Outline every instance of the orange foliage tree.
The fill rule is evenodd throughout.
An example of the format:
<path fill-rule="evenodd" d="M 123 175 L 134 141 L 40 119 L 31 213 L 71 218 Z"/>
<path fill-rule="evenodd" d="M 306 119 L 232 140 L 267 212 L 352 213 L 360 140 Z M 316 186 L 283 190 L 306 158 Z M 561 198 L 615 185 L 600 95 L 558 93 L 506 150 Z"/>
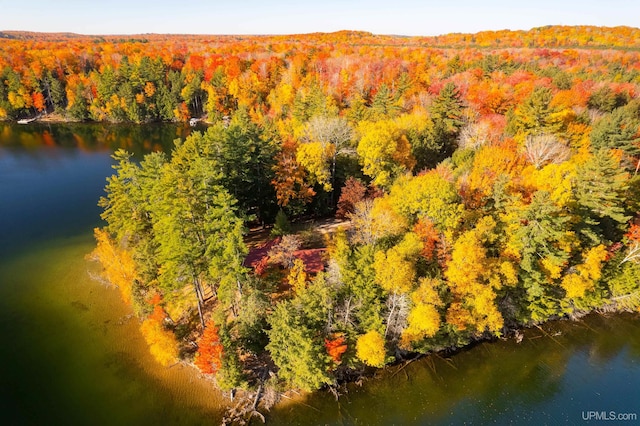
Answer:
<path fill-rule="evenodd" d="M 222 364 L 222 359 L 224 351 L 218 332 L 218 328 L 212 319 L 207 322 L 203 335 L 198 341 L 198 350 L 196 354 L 194 362 L 203 374 L 215 374 L 220 368 Z"/>

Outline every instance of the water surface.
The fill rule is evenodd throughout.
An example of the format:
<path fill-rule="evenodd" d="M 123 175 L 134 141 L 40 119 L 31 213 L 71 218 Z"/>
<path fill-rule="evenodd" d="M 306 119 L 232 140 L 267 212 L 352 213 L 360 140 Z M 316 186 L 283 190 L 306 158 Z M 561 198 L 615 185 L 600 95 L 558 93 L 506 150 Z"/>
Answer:
<path fill-rule="evenodd" d="M 189 130 L 170 125 L 134 126 L 36 124 L 25 126 L 0 123 L 0 408 L 1 424 L 68 425 L 191 425 L 220 423 L 223 407 L 221 396 L 189 366 L 162 367 L 152 359 L 140 334 L 138 322 L 120 300 L 118 291 L 91 280 L 88 274 L 97 270 L 84 257 L 93 248 L 92 229 L 101 225 L 97 203 L 112 166 L 111 151 L 123 147 L 140 157 L 144 152 L 169 148 L 175 138 L 186 135 Z M 271 424 L 399 424 L 581 424 L 584 411 L 640 412 L 640 317 L 631 314 L 606 317 L 594 315 L 575 323 L 559 322 L 527 331 L 523 342 L 501 341 L 482 343 L 445 359 L 434 355 L 404 366 L 386 368 L 361 386 L 349 385 L 338 402 L 327 392 L 316 393 L 296 403 L 283 403 L 266 416 Z"/>

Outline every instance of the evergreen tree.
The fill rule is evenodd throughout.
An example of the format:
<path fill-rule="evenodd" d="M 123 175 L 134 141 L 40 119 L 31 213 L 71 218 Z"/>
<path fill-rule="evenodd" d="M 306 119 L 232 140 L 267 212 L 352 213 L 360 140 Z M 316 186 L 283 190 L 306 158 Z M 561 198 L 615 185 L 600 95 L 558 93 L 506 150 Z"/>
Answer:
<path fill-rule="evenodd" d="M 593 92 L 589 97 L 587 104 L 589 108 L 596 109 L 602 112 L 609 113 L 613 111 L 616 107 L 616 96 L 612 89 L 607 85 Z"/>
<path fill-rule="evenodd" d="M 399 107 L 396 103 L 397 100 L 389 88 L 386 84 L 382 84 L 378 89 L 372 101 L 371 108 L 371 113 L 374 119 L 381 120 L 381 119 L 392 118 L 398 114 Z"/>
<path fill-rule="evenodd" d="M 375 248 L 370 245 L 363 245 L 355 248 L 350 256 L 346 267 L 341 268 L 342 279 L 347 287 L 349 293 L 353 295 L 354 299 L 353 305 L 358 307 L 354 311 L 353 315 L 355 324 L 357 329 L 363 332 L 370 330 L 376 330 L 380 332 L 384 332 L 384 325 L 383 316 L 384 306 L 383 291 L 381 287 L 376 284 L 376 273 L 374 266 Z"/>
<path fill-rule="evenodd" d="M 613 149 L 620 149 L 630 156 L 637 156 L 640 152 L 640 101 L 636 100 L 623 107 L 617 108 L 610 114 L 597 121 L 594 125 L 590 136 L 592 147 L 597 150 L 608 148 Z"/>
<path fill-rule="evenodd" d="M 205 285 L 212 289 L 226 307 L 234 303 L 234 288 L 241 290 L 240 281 L 245 271 L 241 264 L 246 251 L 242 238 L 243 222 L 235 215 L 235 199 L 221 186 L 221 177 L 215 160 L 208 155 L 202 134 L 195 133 L 182 143 L 176 144 L 171 161 L 162 170 L 161 177 L 152 188 L 154 194 L 163 194 L 150 204 L 155 239 L 158 246 L 157 257 L 160 264 L 160 283 L 166 291 L 176 290 L 192 284 L 196 296 L 199 313 L 202 320 L 202 306 L 205 300 Z"/>
<path fill-rule="evenodd" d="M 570 255 L 565 249 L 572 244 L 572 235 L 569 231 L 569 222 L 571 218 L 553 203 L 548 192 L 536 190 L 529 205 L 521 206 L 517 203 L 508 207 L 504 218 L 508 221 L 507 228 L 507 250 L 515 252 L 520 259 L 520 281 L 524 291 L 523 300 L 519 303 L 524 311 L 516 314 L 520 320 L 532 320 L 536 322 L 542 321 L 560 313 L 560 300 L 561 296 L 558 292 L 558 287 L 554 283 L 560 276 Z"/>
<path fill-rule="evenodd" d="M 327 310 L 326 300 L 309 295 L 297 298 L 293 300 L 279 303 L 268 319 L 271 329 L 267 332 L 269 339 L 267 349 L 278 368 L 278 376 L 294 386 L 309 391 L 315 390 L 333 381 L 328 371 L 330 364 L 330 359 L 324 348 L 324 340 L 320 334 L 321 326 L 326 320 L 326 316 L 322 313 Z"/>
<path fill-rule="evenodd" d="M 586 238 L 591 245 L 596 245 L 605 242 L 615 241 L 619 239 L 624 225 L 630 218 L 628 214 L 625 193 L 629 186 L 627 173 L 620 169 L 619 162 L 609 150 L 601 150 L 593 154 L 587 162 L 578 167 L 574 191 L 576 203 L 576 213 L 582 220 L 577 226 L 582 236 Z"/>
<path fill-rule="evenodd" d="M 564 126 L 562 119 L 559 113 L 561 109 L 550 105 L 554 95 L 549 88 L 543 87 L 538 87 L 532 93 L 524 102 L 517 107 L 514 114 L 511 118 L 508 128 L 512 133 L 525 135 L 553 134 L 557 134 L 561 132 Z"/>
<path fill-rule="evenodd" d="M 234 114 L 228 126 L 223 123 L 219 123 L 209 128 L 203 136 L 203 143 L 206 147 L 208 153 L 216 162 L 217 169 L 221 172 L 220 183 L 235 197 L 242 212 L 248 216 L 253 216 L 262 223 L 274 217 L 276 207 L 274 190 L 271 184 L 274 174 L 273 170 L 277 148 L 274 142 L 255 124 L 251 122 L 246 111 L 240 110 Z"/>
<path fill-rule="evenodd" d="M 463 105 L 460 94 L 455 84 L 450 82 L 443 87 L 438 96 L 434 101 L 430 109 L 431 116 L 436 126 L 440 126 L 448 134 L 457 134 L 464 124 L 463 117 Z"/>
<path fill-rule="evenodd" d="M 457 141 L 460 131 L 464 124 L 463 117 L 463 105 L 460 94 L 456 87 L 453 83 L 447 83 L 442 89 L 439 95 L 434 101 L 430 109 L 431 118 L 433 122 L 433 126 L 429 129 L 429 133 L 425 137 L 421 138 L 421 143 L 415 148 L 416 154 L 420 156 L 425 167 L 433 166 L 444 159 L 450 157 L 456 149 L 457 145 Z"/>
<path fill-rule="evenodd" d="M 68 114 L 73 118 L 77 120 L 83 121 L 89 118 L 88 108 L 87 101 L 84 95 L 84 87 L 82 84 L 78 84 L 75 89 L 73 105 L 72 103 L 68 108 Z"/>

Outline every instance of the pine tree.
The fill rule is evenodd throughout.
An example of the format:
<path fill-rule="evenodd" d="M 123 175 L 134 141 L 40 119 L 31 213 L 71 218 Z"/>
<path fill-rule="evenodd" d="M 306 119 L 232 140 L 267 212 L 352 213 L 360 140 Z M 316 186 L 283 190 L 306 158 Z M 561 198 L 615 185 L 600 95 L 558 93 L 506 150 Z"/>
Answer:
<path fill-rule="evenodd" d="M 372 101 L 371 108 L 371 113 L 374 119 L 380 120 L 394 117 L 400 108 L 396 104 L 396 100 L 388 86 L 386 84 L 382 84 L 378 89 Z"/>
<path fill-rule="evenodd" d="M 564 126 L 560 113 L 560 109 L 551 105 L 553 94 L 551 90 L 545 87 L 538 87 L 532 93 L 523 103 L 518 106 L 509 125 L 509 129 L 515 134 L 528 135 L 553 134 L 557 134 L 561 132 Z"/>
<path fill-rule="evenodd" d="M 458 136 L 464 124 L 463 117 L 463 105 L 459 91 L 453 83 L 447 83 L 442 89 L 440 93 L 433 103 L 430 109 L 431 118 L 433 122 L 433 126 L 428 137 L 424 140 L 423 144 L 425 149 L 436 152 L 437 162 L 452 155 L 456 148 Z"/>
<path fill-rule="evenodd" d="M 597 150 L 609 148 L 610 149 L 620 149 L 630 156 L 637 156 L 640 152 L 640 101 L 634 101 L 623 107 L 617 108 L 610 114 L 604 117 L 594 123 L 590 138 L 592 147 Z"/>
<path fill-rule="evenodd" d="M 464 124 L 463 117 L 463 105 L 460 93 L 454 83 L 449 82 L 443 87 L 438 96 L 434 101 L 430 109 L 431 116 L 437 126 L 441 125 L 445 132 L 449 134 L 457 134 Z"/>
<path fill-rule="evenodd" d="M 318 334 L 318 330 L 311 327 L 306 323 L 303 312 L 299 309 L 293 301 L 286 301 L 278 304 L 268 319 L 271 329 L 267 332 L 269 339 L 267 349 L 270 353 L 273 360 L 279 369 L 278 376 L 292 385 L 307 391 L 312 391 L 332 382 L 332 379 L 328 372 L 331 360 L 324 350 L 324 341 Z"/>
<path fill-rule="evenodd" d="M 582 235 L 590 241 L 590 245 L 595 245 L 605 242 L 618 240 L 621 235 L 621 226 L 629 220 L 625 191 L 629 188 L 628 174 L 620 169 L 619 162 L 609 150 L 602 150 L 595 153 L 583 164 L 578 167 L 574 191 L 577 206 L 576 213 L 582 220 L 578 228 Z"/>

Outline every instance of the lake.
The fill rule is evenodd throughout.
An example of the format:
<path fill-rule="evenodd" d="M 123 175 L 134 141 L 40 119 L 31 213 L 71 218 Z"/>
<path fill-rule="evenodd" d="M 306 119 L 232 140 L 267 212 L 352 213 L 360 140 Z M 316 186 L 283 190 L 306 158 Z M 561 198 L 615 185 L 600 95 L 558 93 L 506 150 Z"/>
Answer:
<path fill-rule="evenodd" d="M 172 125 L 33 124 L 22 126 L 0 122 L 0 398 L 2 424 L 96 425 L 219 424 L 224 407 L 223 397 L 190 367 L 179 365 L 164 369 L 152 359 L 140 334 L 138 321 L 121 301 L 118 291 L 90 279 L 97 267 L 84 259 L 93 247 L 92 228 L 101 225 L 97 203 L 113 164 L 110 154 L 117 148 L 125 148 L 139 157 L 147 151 L 168 149 L 175 138 L 187 136 L 190 129 Z M 584 423 L 590 412 L 640 413 L 640 317 L 637 313 L 609 316 L 591 315 L 578 322 L 561 321 L 527 331 L 521 344 L 510 340 L 481 343 L 446 358 L 438 355 L 378 371 L 375 377 L 346 387 L 338 401 L 328 392 L 319 392 L 292 403 L 286 400 L 267 415 L 269 424 L 487 424 L 527 424 Z"/>

